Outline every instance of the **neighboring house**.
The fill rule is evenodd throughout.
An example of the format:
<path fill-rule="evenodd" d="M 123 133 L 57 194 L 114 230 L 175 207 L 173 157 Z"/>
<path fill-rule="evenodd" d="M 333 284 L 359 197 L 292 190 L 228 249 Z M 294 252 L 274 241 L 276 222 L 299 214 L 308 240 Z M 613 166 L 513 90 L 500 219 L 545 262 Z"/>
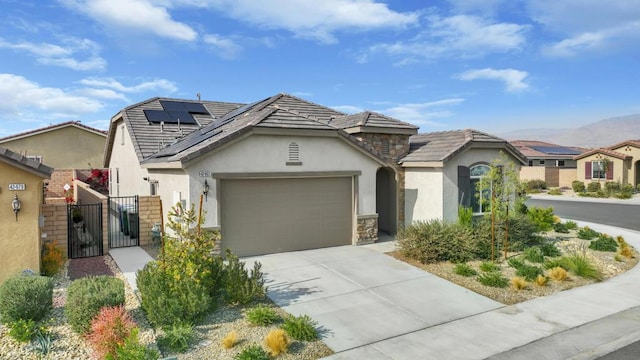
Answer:
<path fill-rule="evenodd" d="M 400 160 L 405 172 L 405 207 L 406 225 L 412 220 L 439 218 L 449 221 L 457 220 L 459 206 L 471 207 L 474 214 L 481 214 L 487 211 L 478 200 L 476 184 L 489 170 L 489 163 L 499 157 L 501 151 L 518 166 L 526 164 L 524 156 L 515 148 L 505 140 L 473 129 L 417 134 L 410 138 L 410 153 Z"/>
<path fill-rule="evenodd" d="M 570 187 L 572 182 L 576 179 L 576 171 L 577 163 L 573 157 L 580 154 L 587 150 L 581 148 L 564 146 L 540 141 L 522 140 L 509 141 L 518 150 L 526 157 L 527 165 L 521 168 L 520 175 L 521 180 L 544 180 L 549 187 Z"/>
<path fill-rule="evenodd" d="M 178 202 L 200 205 L 200 196 L 204 194 L 205 227 L 222 230 L 222 248 L 232 248 L 238 255 L 251 255 L 350 244 L 361 244 L 377 240 L 378 231 L 395 233 L 400 225 L 424 218 L 405 214 L 405 170 L 409 164 L 429 169 L 434 166 L 444 168 L 448 183 L 440 190 L 456 193 L 453 205 L 444 201 L 441 193 L 438 199 L 420 194 L 421 207 L 441 207 L 441 211 L 421 215 L 451 219 L 450 213 L 457 212 L 457 176 L 449 180 L 449 164 L 463 165 L 486 164 L 496 158 L 500 149 L 512 150 L 503 139 L 487 146 L 478 136 L 451 149 L 456 153 L 436 165 L 429 161 L 418 164 L 403 160 L 410 150 L 409 138 L 417 133 L 416 126 L 373 112 L 350 115 L 286 94 L 279 94 L 251 104 L 245 104 L 153 98 L 125 108 L 112 118 L 108 134 L 104 164 L 111 172 L 110 194 L 114 196 L 157 194 L 161 197 L 165 211 Z M 413 184 L 424 181 L 419 191 L 432 192 L 429 178 L 415 179 Z"/>
<path fill-rule="evenodd" d="M 577 161 L 577 179 L 588 183 L 596 181 L 615 181 L 624 184 L 631 184 L 637 187 L 640 183 L 640 140 L 629 140 L 604 148 L 592 149 L 573 158 Z"/>
<path fill-rule="evenodd" d="M 29 268 L 38 274 L 40 270 L 40 237 L 41 205 L 43 201 L 43 181 L 51 176 L 53 169 L 34 160 L 4 148 L 0 147 L 0 257 L 2 261 L 0 268 L 0 283 L 12 275 Z M 15 213 L 11 204 L 17 198 L 20 203 L 20 210 Z"/>
<path fill-rule="evenodd" d="M 70 121 L 9 136 L 0 139 L 0 146 L 4 147 L 29 158 L 45 164 L 55 169 L 48 186 L 48 197 L 63 196 L 63 185 L 72 181 L 72 169 L 86 169 L 90 167 L 100 168 L 103 160 L 103 154 L 106 137 L 106 132 L 82 124 L 76 121 Z"/>

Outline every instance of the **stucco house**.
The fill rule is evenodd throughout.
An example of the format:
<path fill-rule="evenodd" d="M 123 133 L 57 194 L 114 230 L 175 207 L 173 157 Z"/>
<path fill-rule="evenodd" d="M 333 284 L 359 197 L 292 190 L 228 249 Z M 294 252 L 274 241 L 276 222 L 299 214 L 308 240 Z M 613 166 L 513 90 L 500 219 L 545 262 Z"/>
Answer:
<path fill-rule="evenodd" d="M 521 168 L 520 175 L 521 180 L 544 180 L 548 187 L 570 187 L 572 182 L 576 179 L 576 175 L 577 161 L 573 158 L 587 150 L 585 149 L 576 147 L 564 146 L 546 142 L 533 140 L 514 140 L 509 142 L 525 156 L 527 164 Z"/>
<path fill-rule="evenodd" d="M 53 169 L 43 164 L 0 146 L 0 257 L 2 261 L 0 268 L 0 283 L 9 277 L 27 268 L 39 274 L 40 268 L 40 239 L 41 205 L 43 201 L 43 181 L 51 176 Z M 15 212 L 13 208 L 14 199 L 20 202 L 19 211 Z"/>
<path fill-rule="evenodd" d="M 577 161 L 577 179 L 586 183 L 597 181 L 615 181 L 625 184 L 631 184 L 636 188 L 640 183 L 640 140 L 627 140 L 609 147 L 590 150 L 579 155 L 573 158 Z"/>
<path fill-rule="evenodd" d="M 435 161 L 409 158 L 417 126 L 373 112 L 350 115 L 286 94 L 277 95 L 249 104 L 155 98 L 126 107 L 111 119 L 105 151 L 104 166 L 111 170 L 111 196 L 160 195 L 165 211 L 175 203 L 198 204 L 204 194 L 203 209 L 206 213 L 205 227 L 222 230 L 222 248 L 232 248 L 238 255 L 251 255 L 376 241 L 380 230 L 395 234 L 398 227 L 424 216 L 451 218 L 451 213 L 457 212 L 457 175 L 450 179 L 450 169 L 482 163 L 486 164 L 495 158 L 501 148 L 516 154 L 504 140 L 483 146 L 479 134 L 456 145 L 451 156 Z M 417 172 L 420 167 L 442 171 L 441 191 L 456 192 L 456 199 L 451 206 L 440 193 L 437 199 L 420 194 L 421 207 L 440 206 L 441 212 L 420 213 L 411 209 L 409 216 L 405 216 L 405 171 Z M 431 191 L 430 178 L 412 174 L 412 190 Z"/>

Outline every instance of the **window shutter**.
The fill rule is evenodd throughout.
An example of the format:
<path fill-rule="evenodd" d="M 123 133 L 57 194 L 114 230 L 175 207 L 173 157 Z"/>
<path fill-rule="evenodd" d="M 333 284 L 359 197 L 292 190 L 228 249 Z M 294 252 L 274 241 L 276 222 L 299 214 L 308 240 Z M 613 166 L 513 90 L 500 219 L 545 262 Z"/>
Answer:
<path fill-rule="evenodd" d="M 470 171 L 468 167 L 462 166 L 458 166 L 458 178 L 459 200 L 458 199 L 459 205 L 466 207 L 471 207 L 471 197 L 473 194 L 471 188 L 470 175 Z"/>
<path fill-rule="evenodd" d="M 588 161 L 586 162 L 585 163 L 585 179 L 591 179 L 592 175 L 592 162 Z"/>
<path fill-rule="evenodd" d="M 614 163 L 610 161 L 607 163 L 607 167 L 606 178 L 608 180 L 612 180 L 613 178 L 613 171 Z"/>

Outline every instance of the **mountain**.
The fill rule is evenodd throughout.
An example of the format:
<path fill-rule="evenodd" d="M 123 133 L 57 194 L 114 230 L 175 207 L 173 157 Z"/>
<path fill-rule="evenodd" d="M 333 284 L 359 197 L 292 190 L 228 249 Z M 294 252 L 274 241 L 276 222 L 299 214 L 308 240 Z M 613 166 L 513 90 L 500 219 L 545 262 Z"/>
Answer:
<path fill-rule="evenodd" d="M 627 140 L 636 140 L 640 139 L 640 114 L 605 119 L 576 128 L 558 129 L 550 129 L 542 128 L 517 130 L 496 134 L 508 140 L 538 140 L 568 146 L 576 146 L 588 148 L 606 147 Z"/>

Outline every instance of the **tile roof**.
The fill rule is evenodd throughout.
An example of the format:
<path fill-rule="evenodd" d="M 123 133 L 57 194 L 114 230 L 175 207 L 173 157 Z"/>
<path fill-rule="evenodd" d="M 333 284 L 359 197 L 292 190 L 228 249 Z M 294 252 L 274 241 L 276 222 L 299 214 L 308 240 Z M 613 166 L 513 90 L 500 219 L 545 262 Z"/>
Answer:
<path fill-rule="evenodd" d="M 524 140 L 515 140 L 509 142 L 527 158 L 535 158 L 537 159 L 542 158 L 565 159 L 571 159 L 575 156 L 577 152 L 581 153 L 587 150 L 585 149 L 576 147 L 564 146 L 542 141 Z M 545 148 L 556 148 L 567 154 L 563 154 L 548 152 L 544 152 Z M 573 154 L 568 154 L 573 151 Z"/>
<path fill-rule="evenodd" d="M 624 146 L 629 145 L 640 148 L 640 140 L 627 140 L 622 142 L 621 142 L 608 147 L 607 148 L 612 150 Z"/>
<path fill-rule="evenodd" d="M 69 121 L 36 129 L 0 138 L 0 143 L 35 135 L 59 129 L 70 126 L 76 127 L 102 136 L 106 136 L 108 132 L 87 126 L 78 121 Z"/>
<path fill-rule="evenodd" d="M 585 152 L 579 155 L 573 157 L 574 160 L 578 160 L 595 154 L 601 154 L 615 158 L 625 160 L 623 159 L 631 158 L 631 156 L 612 150 L 608 148 L 598 148 L 590 151 Z"/>
<path fill-rule="evenodd" d="M 418 127 L 412 124 L 400 121 L 376 112 L 365 111 L 358 114 L 338 116 L 330 122 L 330 125 L 343 129 L 354 127 L 361 127 L 363 126 L 381 128 L 387 128 L 418 129 Z"/>
<path fill-rule="evenodd" d="M 402 159 L 401 162 L 446 162 L 465 149 L 475 144 L 483 144 L 492 147 L 504 147 L 523 163 L 525 163 L 523 155 L 514 147 L 505 140 L 501 138 L 473 129 L 465 129 L 463 130 L 456 130 L 418 134 L 410 137 L 410 147 L 409 154 Z"/>
<path fill-rule="evenodd" d="M 43 178 L 50 178 L 51 175 L 54 169 L 39 162 L 5 148 L 0 147 L 0 161 L 7 163 L 39 176 Z"/>

